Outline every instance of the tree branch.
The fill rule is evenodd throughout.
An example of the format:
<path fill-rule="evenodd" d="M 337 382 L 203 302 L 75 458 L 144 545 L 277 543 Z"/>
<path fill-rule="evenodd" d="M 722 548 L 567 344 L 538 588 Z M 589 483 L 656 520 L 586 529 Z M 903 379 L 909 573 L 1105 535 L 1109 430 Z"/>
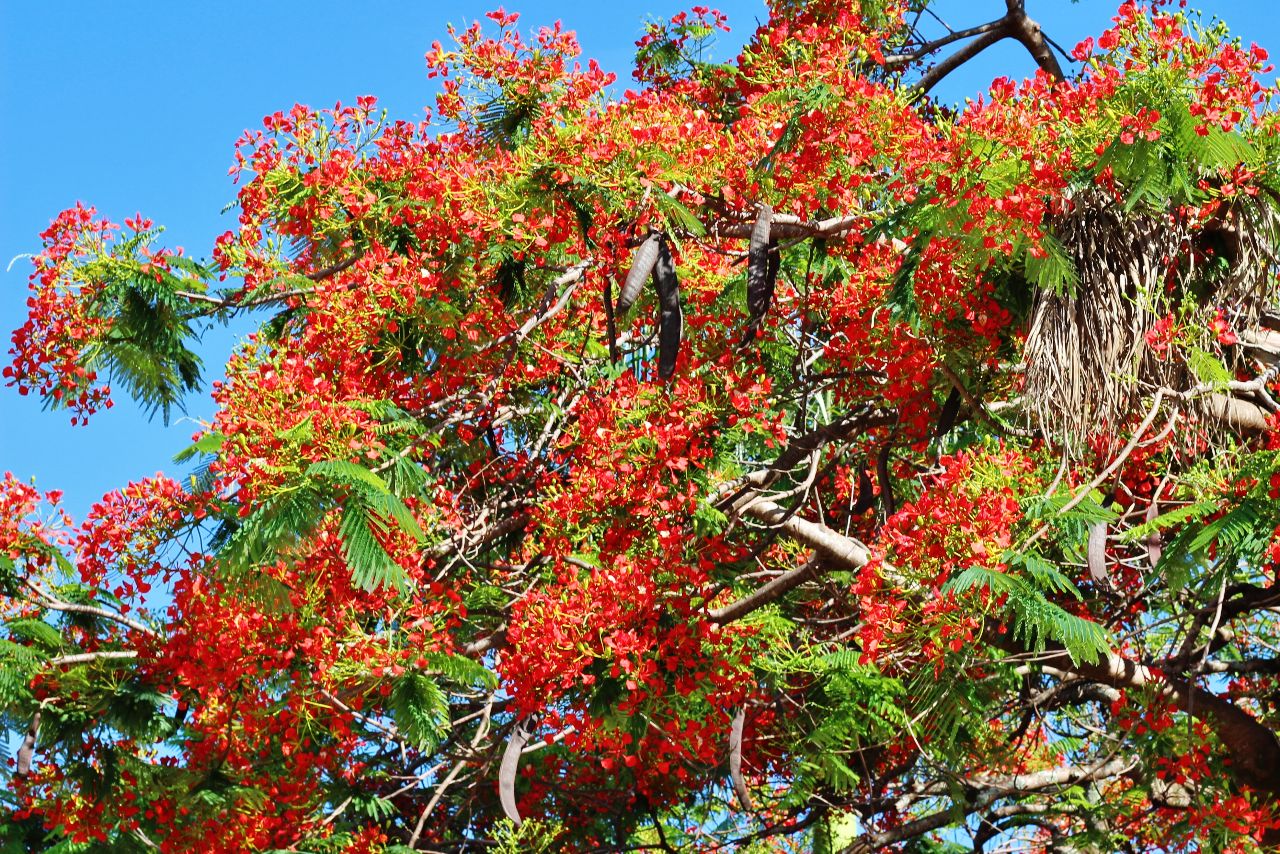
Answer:
<path fill-rule="evenodd" d="M 158 631 L 140 622 L 108 609 L 100 607 L 66 602 L 57 598 L 45 591 L 28 579 L 23 579 L 26 586 L 32 590 L 39 600 L 36 604 L 47 609 L 69 613 L 76 613 L 100 617 L 120 624 L 152 637 L 158 637 Z"/>
<path fill-rule="evenodd" d="M 992 645 L 1013 653 L 1028 656 L 1036 662 L 1116 688 L 1155 688 L 1183 711 L 1211 725 L 1231 756 L 1233 773 L 1244 784 L 1280 796 L 1280 741 L 1275 733 L 1229 701 L 1185 681 L 1166 675 L 1113 653 L 1103 656 L 1098 663 L 1075 662 L 1065 649 L 1048 649 L 1042 652 L 1031 652 L 1016 642 L 1007 631 L 1003 635 L 988 630 L 984 636 Z M 768 500 L 757 500 L 744 510 L 747 515 L 776 526 L 788 535 L 841 565 L 851 569 L 860 569 L 870 561 L 871 553 L 865 545 L 826 526 L 789 514 L 787 510 Z"/>
<path fill-rule="evenodd" d="M 1038 24 L 1026 15 L 1023 0 L 1006 0 L 1007 14 L 1002 18 L 983 27 L 982 35 L 940 62 L 923 75 L 913 88 L 913 92 L 918 95 L 926 94 L 939 84 L 944 78 L 991 46 L 1007 38 L 1012 38 L 1024 46 L 1041 69 L 1058 81 L 1065 80 L 1065 74 L 1053 53 Z"/>
<path fill-rule="evenodd" d="M 1119 776 L 1132 769 L 1138 762 L 1137 757 L 1116 757 L 1104 763 L 1091 767 L 1072 766 L 1013 776 L 991 784 L 973 794 L 963 802 L 957 801 L 951 809 L 942 810 L 887 830 L 864 835 L 842 850 L 842 854 L 865 854 L 888 845 L 914 838 L 949 825 L 956 821 L 956 808 L 962 809 L 966 815 L 989 807 L 1002 798 Z"/>
<path fill-rule="evenodd" d="M 1211 726 L 1231 756 L 1233 775 L 1243 783 L 1274 795 L 1280 795 L 1280 743 L 1276 733 L 1230 702 L 1185 680 L 1171 676 L 1113 653 L 1102 656 L 1097 663 L 1075 662 L 1065 649 L 1047 649 L 1042 652 L 1029 652 L 1007 633 L 1000 635 L 992 630 L 983 634 L 993 646 L 1065 672 L 1072 673 L 1110 687 L 1124 689 L 1154 689 L 1181 710 Z"/>
<path fill-rule="evenodd" d="M 776 527 L 797 541 L 813 549 L 825 557 L 847 568 L 860 569 L 870 561 L 871 553 L 866 545 L 855 539 L 845 536 L 825 525 L 813 522 L 792 514 L 786 509 L 768 499 L 755 499 L 744 510 L 745 514 L 766 524 Z"/>
<path fill-rule="evenodd" d="M 815 558 L 774 578 L 754 592 L 724 606 L 708 611 L 708 617 L 717 624 L 724 625 L 734 621 L 780 598 L 795 587 L 816 575 L 821 563 L 820 559 Z"/>
<path fill-rule="evenodd" d="M 103 651 L 71 654 L 50 659 L 46 664 L 50 666 L 57 666 L 83 663 L 101 660 L 116 660 L 133 659 L 137 657 L 138 653 L 132 650 L 119 650 L 115 651 Z"/>

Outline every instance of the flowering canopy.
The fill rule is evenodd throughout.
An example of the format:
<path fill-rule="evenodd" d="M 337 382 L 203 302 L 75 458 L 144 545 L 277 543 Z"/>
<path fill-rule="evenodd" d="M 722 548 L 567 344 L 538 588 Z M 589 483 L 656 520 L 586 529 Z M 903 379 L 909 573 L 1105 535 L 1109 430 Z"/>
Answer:
<path fill-rule="evenodd" d="M 185 483 L 160 475 L 108 494 L 77 525 L 48 494 L 8 474 L 0 486 L 0 712 L 25 737 L 11 766 L 2 840 L 59 851 L 756 850 L 938 850 L 1017 840 L 1032 850 L 1253 850 L 1280 840 L 1280 586 L 1280 408 L 1271 398 L 1280 357 L 1275 255 L 1280 238 L 1280 144 L 1264 52 L 1165 4 L 1122 4 L 1110 30 L 1077 46 L 1066 69 L 1018 0 L 990 23 L 929 40 L 920 31 L 922 0 L 780 0 L 733 63 L 708 63 L 703 48 L 725 18 L 703 7 L 652 26 L 638 45 L 635 88 L 620 95 L 559 24 L 524 36 L 515 15 L 499 11 L 426 54 L 443 87 L 434 116 L 420 125 L 390 121 L 369 97 L 322 112 L 301 106 L 269 116 L 236 146 L 239 226 L 220 237 L 207 264 L 159 247 L 160 230 L 140 215 L 118 227 L 79 205 L 56 218 L 35 261 L 29 319 L 14 335 L 7 383 L 87 422 L 121 390 L 164 417 L 202 382 L 195 341 L 205 323 L 249 312 L 262 321 L 213 385 L 217 412 L 178 463 L 196 467 Z M 928 94 L 954 67 L 1004 37 L 1024 44 L 1037 71 L 952 110 Z"/>

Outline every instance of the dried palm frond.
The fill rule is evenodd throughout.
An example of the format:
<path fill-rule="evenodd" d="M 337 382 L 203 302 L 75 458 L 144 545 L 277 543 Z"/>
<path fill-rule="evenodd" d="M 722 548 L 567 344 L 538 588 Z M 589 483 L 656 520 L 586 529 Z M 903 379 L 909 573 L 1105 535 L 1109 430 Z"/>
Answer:
<path fill-rule="evenodd" d="M 1076 200 L 1075 208 L 1055 225 L 1057 234 L 1076 267 L 1078 285 L 1070 293 L 1039 292 L 1025 348 L 1027 397 L 1034 416 L 1047 431 L 1062 437 L 1068 446 L 1078 445 L 1100 422 L 1115 423 L 1129 411 L 1147 353 L 1144 335 L 1158 317 L 1154 303 L 1162 289 L 1169 266 L 1182 239 L 1180 232 L 1152 216 L 1130 216 L 1112 203 L 1094 197 Z"/>
<path fill-rule="evenodd" d="M 1236 202 L 1207 224 L 1193 224 L 1174 214 L 1131 212 L 1101 192 L 1077 195 L 1071 210 L 1050 225 L 1075 266 L 1077 284 L 1070 292 L 1039 291 L 1034 305 L 1024 353 L 1026 364 L 1026 396 L 1033 421 L 1073 453 L 1083 450 L 1087 438 L 1109 430 L 1117 441 L 1124 441 L 1118 428 L 1134 413 L 1144 392 L 1160 386 L 1182 394 L 1203 381 L 1204 367 L 1190 361 L 1223 350 L 1206 328 L 1195 348 L 1157 352 L 1147 342 L 1147 334 L 1166 314 L 1223 310 L 1237 329 L 1250 328 L 1274 299 L 1279 218 L 1269 200 L 1246 198 Z M 1212 368 L 1223 376 L 1236 367 L 1234 353 L 1224 352 Z"/>
<path fill-rule="evenodd" d="M 1209 249 L 1227 265 L 1227 273 L 1218 282 L 1211 300 L 1213 304 L 1230 308 L 1237 327 L 1241 329 L 1254 328 L 1263 312 L 1274 305 L 1276 293 L 1277 251 L 1280 246 L 1280 218 L 1274 200 L 1268 197 L 1242 196 L 1229 205 L 1202 228 L 1198 236 L 1201 249 Z"/>

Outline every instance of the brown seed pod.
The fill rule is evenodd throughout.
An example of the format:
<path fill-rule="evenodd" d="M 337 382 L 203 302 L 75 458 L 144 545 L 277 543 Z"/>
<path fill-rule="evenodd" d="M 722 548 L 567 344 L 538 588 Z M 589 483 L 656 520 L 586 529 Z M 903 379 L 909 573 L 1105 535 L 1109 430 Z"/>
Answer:
<path fill-rule="evenodd" d="M 683 337 L 683 315 L 680 300 L 678 279 L 674 262 L 665 238 L 659 242 L 658 255 L 654 269 L 654 278 L 661 312 L 659 330 L 659 377 L 664 380 L 668 379 L 674 374 L 676 363 Z"/>
<path fill-rule="evenodd" d="M 958 389 L 952 388 L 941 409 L 933 432 L 934 438 L 939 438 L 950 432 L 957 424 L 962 397 Z"/>
<path fill-rule="evenodd" d="M 758 210 L 757 215 L 750 237 L 748 258 L 749 270 L 763 271 L 765 260 L 771 241 L 771 232 L 773 216 L 773 212 L 770 206 L 766 204 L 761 204 Z"/>
<path fill-rule="evenodd" d="M 1088 535 L 1087 550 L 1087 559 L 1090 575 L 1095 582 L 1105 582 L 1108 577 L 1106 561 L 1106 545 L 1108 533 L 1108 526 L 1106 522 L 1097 522 L 1090 526 Z"/>
<path fill-rule="evenodd" d="M 1150 566 L 1154 569 L 1160 560 L 1162 553 L 1162 537 L 1160 531 L 1153 531 L 1146 539 L 1147 554 Z M 1145 521 L 1149 523 L 1158 517 L 1159 513 L 1158 496 L 1153 496 L 1145 513 Z"/>
<path fill-rule="evenodd" d="M 761 205 L 751 235 L 748 254 L 747 293 L 748 324 L 743 343 L 748 343 L 753 340 L 773 302 L 780 259 L 777 242 L 771 235 L 773 212 L 769 205 Z"/>
<path fill-rule="evenodd" d="M 746 709 L 744 705 L 738 709 L 731 725 L 729 744 L 729 767 L 731 782 L 743 810 L 752 810 L 752 804 L 749 790 L 746 785 L 741 771 L 742 759 L 743 733 Z"/>
<path fill-rule="evenodd" d="M 38 708 L 33 716 L 31 723 L 17 752 L 15 772 L 15 777 L 24 778 L 29 775 L 41 722 L 41 712 Z"/>
<path fill-rule="evenodd" d="M 874 485 L 867 469 L 860 466 L 858 472 L 858 481 L 855 500 L 850 511 L 852 515 L 858 516 L 875 506 L 876 502 L 876 497 Z"/>
<path fill-rule="evenodd" d="M 498 782 L 500 803 L 504 813 L 518 827 L 522 822 L 518 809 L 515 796 L 515 783 L 521 753 L 531 734 L 525 729 L 525 722 L 517 722 L 506 744 L 499 769 Z"/>
<path fill-rule="evenodd" d="M 619 315 L 628 311 L 638 298 L 657 261 L 663 235 L 656 231 L 652 231 L 634 252 L 632 264 L 619 295 L 615 311 Z"/>

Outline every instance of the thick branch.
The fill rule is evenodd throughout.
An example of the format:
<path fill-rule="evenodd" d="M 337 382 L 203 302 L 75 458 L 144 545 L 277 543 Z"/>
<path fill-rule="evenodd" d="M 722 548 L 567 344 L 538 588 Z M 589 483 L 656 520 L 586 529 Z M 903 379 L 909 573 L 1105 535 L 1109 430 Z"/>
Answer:
<path fill-rule="evenodd" d="M 776 577 L 752 593 L 722 607 L 710 610 L 707 615 L 713 622 L 723 625 L 734 621 L 778 599 L 797 586 L 815 575 L 821 560 L 811 559 L 803 564 Z"/>
<path fill-rule="evenodd" d="M 770 231 L 771 237 L 782 239 L 821 237 L 833 237 L 847 233 L 865 221 L 865 217 L 858 215 L 835 216 L 821 221 L 809 221 L 793 215 L 778 213 L 773 216 Z M 754 224 L 753 220 L 744 222 L 714 223 L 710 230 L 712 234 L 724 238 L 749 238 Z"/>
<path fill-rule="evenodd" d="M 1116 757 L 1105 763 L 1091 768 L 1072 766 L 1013 776 L 991 784 L 954 805 L 967 814 L 986 809 L 1002 798 L 1073 785 L 1088 781 L 1105 779 L 1123 774 L 1135 766 L 1137 759 L 1129 757 Z M 930 814 L 887 830 L 865 835 L 844 849 L 842 854 L 865 854 L 891 844 L 918 837 L 955 823 L 957 811 L 955 807 Z"/>
<path fill-rule="evenodd" d="M 1065 80 L 1065 75 L 1043 33 L 1039 24 L 1026 15 L 1023 0 L 1005 0 L 1011 21 L 1012 36 L 1026 48 L 1041 69 L 1059 82 Z"/>
<path fill-rule="evenodd" d="M 249 300 L 241 301 L 238 296 L 222 297 L 191 291 L 177 291 L 176 295 L 190 301 L 208 304 L 216 310 L 229 308 L 235 310 L 253 308 L 280 302 L 292 298 L 312 294 L 315 290 L 308 288 L 290 290 L 258 297 Z M 314 282 L 318 282 L 344 271 L 354 265 L 362 257 L 358 255 L 346 259 L 331 266 L 303 275 Z"/>
<path fill-rule="evenodd" d="M 826 444 L 846 440 L 856 433 L 892 424 L 897 420 L 897 413 L 885 410 L 861 410 L 817 428 L 792 440 L 779 456 L 765 469 L 757 470 L 729 484 L 713 496 L 713 503 L 721 507 L 738 505 L 743 496 L 750 490 L 758 490 L 770 486 Z"/>
<path fill-rule="evenodd" d="M 38 597 L 38 605 L 46 609 L 69 613 L 76 613 L 95 616 L 118 623 L 141 633 L 154 637 L 158 635 L 156 631 L 147 625 L 118 613 L 102 607 L 65 602 L 55 597 L 27 579 L 26 584 Z"/>
<path fill-rule="evenodd" d="M 774 502 L 764 499 L 754 499 L 744 510 L 745 514 L 759 521 L 776 527 L 797 541 L 813 549 L 823 556 L 848 569 L 858 569 L 866 565 L 871 559 L 871 554 L 867 546 L 855 539 L 846 536 L 823 524 L 815 523 L 795 515 Z"/>
<path fill-rule="evenodd" d="M 1041 69 L 1058 81 L 1066 79 L 1064 73 L 1037 23 L 1026 15 L 1023 0 L 1006 0 L 1007 13 L 1003 18 L 984 26 L 982 35 L 940 62 L 924 74 L 914 88 L 915 92 L 921 95 L 926 94 L 939 84 L 944 78 L 991 46 L 1007 38 L 1012 38 L 1024 46 Z"/>
<path fill-rule="evenodd" d="M 117 651 L 103 651 L 71 654 L 50 659 L 47 664 L 51 666 L 67 665 L 91 662 L 101 660 L 114 660 L 133 659 L 137 657 L 138 653 L 132 650 L 121 650 Z"/>
<path fill-rule="evenodd" d="M 1231 756 L 1235 776 L 1247 785 L 1280 796 L 1280 741 L 1276 734 L 1230 702 L 1183 680 L 1172 678 L 1116 654 L 1106 654 L 1095 664 L 1073 661 L 1065 649 L 1052 649 L 1033 654 L 1037 662 L 1116 688 L 1155 688 L 1174 702 L 1178 708 L 1211 725 Z M 765 523 L 775 525 L 791 537 L 841 565 L 851 569 L 859 569 L 869 562 L 871 554 L 865 545 L 826 526 L 789 514 L 785 508 L 766 500 L 757 500 L 745 509 L 745 513 Z M 987 632 L 988 643 L 1011 652 L 1024 655 L 1030 652 L 1016 643 L 1008 633 Z"/>
<path fill-rule="evenodd" d="M 948 45 L 961 40 L 990 32 L 1001 25 L 1001 20 L 997 19 L 988 23 L 949 33 L 945 36 L 922 44 L 914 50 L 908 53 L 897 54 L 886 57 L 885 65 L 890 68 L 914 62 Z"/>
<path fill-rule="evenodd" d="M 991 46 L 1007 38 L 1012 37 L 1007 19 L 1001 19 L 999 27 L 985 33 L 959 50 L 947 57 L 929 70 L 913 88 L 920 96 L 926 94 L 938 85 L 947 76 Z"/>
<path fill-rule="evenodd" d="M 1275 733 L 1232 703 L 1182 679 L 1172 677 L 1113 653 L 1101 657 L 1097 663 L 1074 662 L 1065 649 L 1050 649 L 1033 655 L 1035 661 L 1115 688 L 1126 689 L 1153 689 L 1170 700 L 1181 710 L 1211 725 L 1231 757 L 1233 773 L 1241 782 L 1274 795 L 1280 795 L 1280 741 Z M 987 639 L 1006 651 L 1022 654 L 1027 652 L 1007 634 L 999 636 L 989 632 Z"/>

